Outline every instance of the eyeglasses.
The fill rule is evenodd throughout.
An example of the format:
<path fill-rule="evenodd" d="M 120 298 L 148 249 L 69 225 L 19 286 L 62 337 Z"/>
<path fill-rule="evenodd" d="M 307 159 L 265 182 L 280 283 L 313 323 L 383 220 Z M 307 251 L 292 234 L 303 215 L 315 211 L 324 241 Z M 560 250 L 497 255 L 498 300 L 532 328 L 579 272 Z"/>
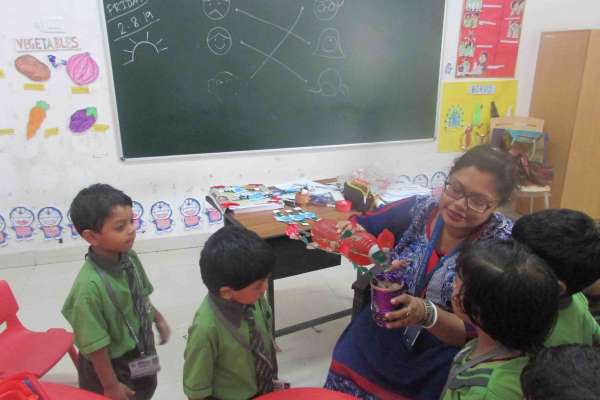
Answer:
<path fill-rule="evenodd" d="M 454 200 L 459 200 L 465 197 L 467 208 L 479 213 L 483 213 L 496 205 L 498 201 L 490 200 L 488 197 L 481 194 L 466 194 L 463 185 L 459 182 L 446 180 L 444 188 L 444 193 Z"/>

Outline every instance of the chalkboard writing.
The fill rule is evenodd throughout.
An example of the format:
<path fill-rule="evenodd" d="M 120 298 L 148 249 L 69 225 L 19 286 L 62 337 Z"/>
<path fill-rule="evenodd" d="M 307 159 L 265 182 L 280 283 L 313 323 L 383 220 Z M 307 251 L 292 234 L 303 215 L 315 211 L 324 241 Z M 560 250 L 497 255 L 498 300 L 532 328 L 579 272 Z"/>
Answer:
<path fill-rule="evenodd" d="M 129 158 L 380 142 L 433 137 L 441 49 L 444 0 L 187 0 L 169 1 L 147 0 L 103 0 L 123 156 Z"/>

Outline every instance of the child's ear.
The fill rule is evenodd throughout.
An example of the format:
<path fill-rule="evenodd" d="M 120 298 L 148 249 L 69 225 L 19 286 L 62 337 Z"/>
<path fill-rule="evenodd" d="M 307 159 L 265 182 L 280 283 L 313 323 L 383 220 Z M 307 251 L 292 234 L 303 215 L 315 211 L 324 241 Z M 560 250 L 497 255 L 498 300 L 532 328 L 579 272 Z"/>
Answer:
<path fill-rule="evenodd" d="M 567 288 L 566 284 L 562 281 L 560 280 L 558 281 L 559 287 L 559 295 L 562 296 L 567 292 Z"/>
<path fill-rule="evenodd" d="M 230 287 L 226 286 L 219 288 L 219 294 L 221 298 L 228 300 L 232 300 L 234 290 Z"/>
<path fill-rule="evenodd" d="M 89 244 L 93 246 L 97 246 L 99 242 L 99 236 L 100 234 L 91 229 L 85 229 L 81 234 L 81 235 Z"/>

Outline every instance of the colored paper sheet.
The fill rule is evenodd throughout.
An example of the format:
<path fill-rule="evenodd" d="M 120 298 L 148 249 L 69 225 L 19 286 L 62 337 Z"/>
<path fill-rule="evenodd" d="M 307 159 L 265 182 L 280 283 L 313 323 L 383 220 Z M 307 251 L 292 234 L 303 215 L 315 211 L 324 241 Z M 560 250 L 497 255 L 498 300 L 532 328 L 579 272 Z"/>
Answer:
<path fill-rule="evenodd" d="M 14 135 L 15 134 L 15 130 L 11 128 L 0 128 L 0 136 Z"/>
<path fill-rule="evenodd" d="M 462 15 L 456 66 L 456 77 L 514 77 L 526 0 L 464 0 L 464 6 Z"/>
<path fill-rule="evenodd" d="M 90 90 L 88 86 L 72 86 L 71 89 L 71 93 L 74 94 L 89 94 L 90 92 Z"/>
<path fill-rule="evenodd" d="M 4 78 L 5 77 L 5 73 L 3 69 L 0 68 L 0 78 Z"/>
<path fill-rule="evenodd" d="M 59 129 L 57 128 L 49 128 L 44 130 L 44 137 L 46 138 L 59 135 Z"/>
<path fill-rule="evenodd" d="M 516 107 L 517 85 L 517 80 L 498 80 L 490 81 L 451 82 L 443 85 L 442 101 L 439 118 L 440 124 L 439 128 L 438 147 L 438 152 L 456 152 L 463 151 L 476 145 L 489 142 L 490 117 L 492 113 L 493 103 L 499 116 L 510 115 Z"/>
<path fill-rule="evenodd" d="M 92 127 L 92 131 L 94 132 L 101 133 L 105 132 L 109 129 L 109 125 L 105 124 L 94 124 Z"/>
<path fill-rule="evenodd" d="M 45 89 L 45 88 L 44 84 L 38 83 L 25 83 L 24 86 L 24 90 L 33 91 L 44 91 Z"/>

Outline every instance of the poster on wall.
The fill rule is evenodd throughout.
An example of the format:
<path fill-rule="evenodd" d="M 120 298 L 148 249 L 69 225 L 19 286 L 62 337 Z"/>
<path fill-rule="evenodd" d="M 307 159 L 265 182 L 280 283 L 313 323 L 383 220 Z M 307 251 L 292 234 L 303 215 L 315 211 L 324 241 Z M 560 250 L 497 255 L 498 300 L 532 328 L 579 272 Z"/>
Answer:
<path fill-rule="evenodd" d="M 464 5 L 461 22 L 456 69 L 456 78 L 471 77 L 514 77 L 524 12 L 526 0 L 464 0 Z"/>
<path fill-rule="evenodd" d="M 443 85 L 438 144 L 438 152 L 455 152 L 464 151 L 476 145 L 489 142 L 490 118 L 494 116 L 501 116 L 512 115 L 516 107 L 517 85 L 517 80 L 499 80 L 489 81 L 450 82 Z"/>

